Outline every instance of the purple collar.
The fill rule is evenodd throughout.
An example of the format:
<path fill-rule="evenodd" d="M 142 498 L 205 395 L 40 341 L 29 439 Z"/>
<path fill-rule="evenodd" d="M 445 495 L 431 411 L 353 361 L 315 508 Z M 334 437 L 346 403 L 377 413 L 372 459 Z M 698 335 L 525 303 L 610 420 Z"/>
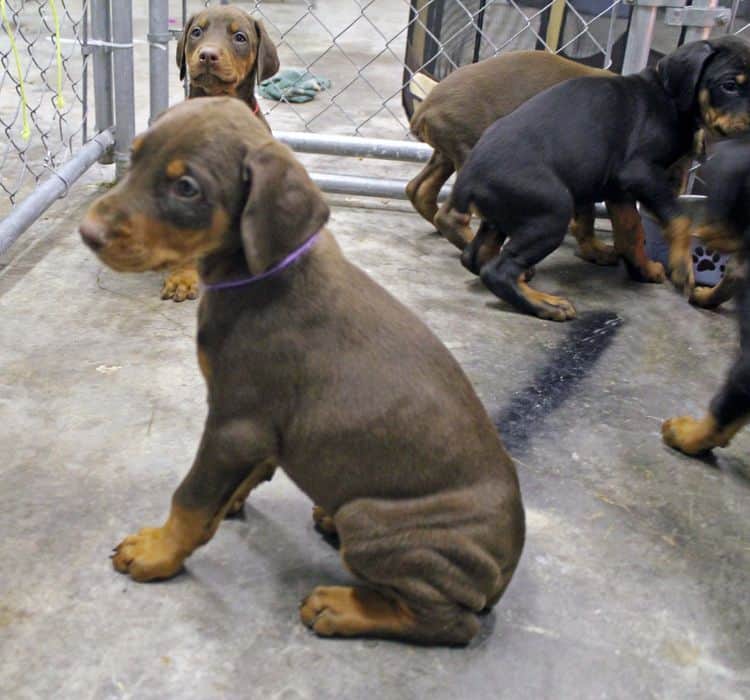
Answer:
<path fill-rule="evenodd" d="M 253 276 L 223 282 L 211 283 L 204 283 L 203 286 L 206 290 L 219 290 L 233 288 L 247 285 L 255 283 L 270 277 L 282 271 L 291 265 L 307 252 L 314 244 L 318 238 L 321 232 L 319 231 L 314 234 L 298 248 L 291 253 L 278 263 L 271 268 L 260 274 Z"/>

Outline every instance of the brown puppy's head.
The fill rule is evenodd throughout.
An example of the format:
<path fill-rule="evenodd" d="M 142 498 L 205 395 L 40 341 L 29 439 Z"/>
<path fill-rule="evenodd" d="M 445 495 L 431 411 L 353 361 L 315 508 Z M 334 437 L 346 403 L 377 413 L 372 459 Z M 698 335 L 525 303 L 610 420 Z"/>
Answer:
<path fill-rule="evenodd" d="M 661 59 L 657 65 L 657 71 L 666 90 L 675 100 L 680 111 L 687 112 L 696 109 L 702 126 L 715 135 L 724 136 L 735 136 L 750 129 L 750 43 L 736 36 L 723 36 L 718 38 L 686 44 Z"/>
<path fill-rule="evenodd" d="M 135 139 L 131 167 L 119 184 L 92 204 L 79 228 L 83 240 L 107 265 L 119 271 L 141 271 L 159 269 L 220 252 L 230 255 L 244 252 L 251 274 L 262 272 L 280 261 L 324 225 L 330 212 L 321 195 L 289 150 L 271 137 L 261 122 L 243 102 L 228 97 L 186 101 L 165 112 L 149 130 Z"/>
<path fill-rule="evenodd" d="M 279 70 L 279 60 L 276 50 L 261 21 L 255 20 L 242 9 L 232 6 L 215 6 L 193 15 L 186 24 L 177 45 L 176 59 L 180 70 L 180 79 L 184 79 L 187 70 L 192 88 L 202 95 L 209 96 L 231 95 L 246 100 L 253 95 L 254 82 L 269 78 Z"/>

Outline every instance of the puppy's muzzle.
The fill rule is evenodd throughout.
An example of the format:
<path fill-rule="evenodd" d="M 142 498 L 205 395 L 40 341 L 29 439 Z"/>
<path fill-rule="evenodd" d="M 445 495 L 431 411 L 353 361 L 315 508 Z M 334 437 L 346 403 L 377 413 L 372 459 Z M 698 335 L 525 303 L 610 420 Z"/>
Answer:
<path fill-rule="evenodd" d="M 107 228 L 100 222 L 94 219 L 88 217 L 79 225 L 79 233 L 83 241 L 89 248 L 95 252 L 101 251 L 107 243 Z"/>

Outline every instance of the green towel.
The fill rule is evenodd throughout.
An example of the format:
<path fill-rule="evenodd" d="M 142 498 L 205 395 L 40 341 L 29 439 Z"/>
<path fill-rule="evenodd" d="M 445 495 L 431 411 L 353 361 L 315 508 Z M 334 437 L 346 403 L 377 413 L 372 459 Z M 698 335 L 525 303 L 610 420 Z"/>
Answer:
<path fill-rule="evenodd" d="M 259 90 L 261 95 L 266 98 L 281 101 L 300 103 L 311 101 L 316 93 L 331 87 L 331 80 L 315 76 L 308 72 L 295 69 L 284 69 L 271 78 L 261 82 Z"/>

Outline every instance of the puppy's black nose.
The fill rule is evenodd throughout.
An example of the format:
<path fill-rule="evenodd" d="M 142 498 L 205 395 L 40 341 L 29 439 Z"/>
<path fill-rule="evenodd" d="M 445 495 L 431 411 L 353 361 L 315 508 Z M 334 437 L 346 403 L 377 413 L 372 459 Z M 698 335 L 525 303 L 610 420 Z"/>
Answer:
<path fill-rule="evenodd" d="M 220 57 L 218 49 L 208 46 L 202 48 L 199 54 L 199 59 L 201 63 L 214 63 L 218 61 Z"/>
<path fill-rule="evenodd" d="M 106 228 L 102 224 L 95 220 L 87 217 L 79 226 L 79 232 L 84 243 L 95 252 L 104 247 L 106 240 Z"/>

